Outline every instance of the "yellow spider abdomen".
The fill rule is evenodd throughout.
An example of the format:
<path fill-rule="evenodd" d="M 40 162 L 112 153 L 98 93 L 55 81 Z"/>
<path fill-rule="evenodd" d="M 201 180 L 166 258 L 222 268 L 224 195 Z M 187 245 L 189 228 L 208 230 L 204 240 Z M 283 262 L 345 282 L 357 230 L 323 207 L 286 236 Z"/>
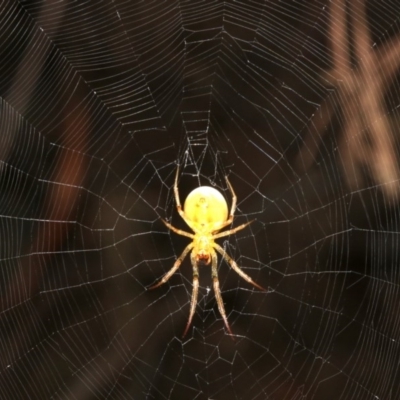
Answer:
<path fill-rule="evenodd" d="M 228 208 L 226 200 L 218 190 L 208 186 L 201 186 L 190 192 L 185 201 L 184 206 L 184 212 L 185 216 L 198 230 L 212 232 L 220 227 L 228 218 Z"/>

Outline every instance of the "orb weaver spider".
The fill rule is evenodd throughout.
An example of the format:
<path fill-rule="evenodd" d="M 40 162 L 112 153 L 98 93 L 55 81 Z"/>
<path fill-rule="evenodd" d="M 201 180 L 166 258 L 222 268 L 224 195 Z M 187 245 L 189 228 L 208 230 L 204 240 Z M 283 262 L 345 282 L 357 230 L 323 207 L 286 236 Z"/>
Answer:
<path fill-rule="evenodd" d="M 211 271 L 215 295 L 219 310 L 229 334 L 233 336 L 226 314 L 220 290 L 217 269 L 217 257 L 216 250 L 224 258 L 234 271 L 247 281 L 259 289 L 265 291 L 266 289 L 254 282 L 251 277 L 241 270 L 236 263 L 215 240 L 235 233 L 243 229 L 254 221 L 250 221 L 223 232 L 216 233 L 232 223 L 236 207 L 237 197 L 227 177 L 226 181 L 232 195 L 232 205 L 228 219 L 228 208 L 226 200 L 218 190 L 208 186 L 201 186 L 190 192 L 185 201 L 183 210 L 181 206 L 178 187 L 179 166 L 175 175 L 174 192 L 177 210 L 180 216 L 192 230 L 194 234 L 176 228 L 162 218 L 163 223 L 171 230 L 178 234 L 192 239 L 191 243 L 186 246 L 182 253 L 176 260 L 172 267 L 157 284 L 148 288 L 155 289 L 168 281 L 173 274 L 177 271 L 185 257 L 191 252 L 191 262 L 193 269 L 193 287 L 190 305 L 190 311 L 188 321 L 182 337 L 186 335 L 190 327 L 197 303 L 199 284 L 199 265 L 211 265 Z"/>

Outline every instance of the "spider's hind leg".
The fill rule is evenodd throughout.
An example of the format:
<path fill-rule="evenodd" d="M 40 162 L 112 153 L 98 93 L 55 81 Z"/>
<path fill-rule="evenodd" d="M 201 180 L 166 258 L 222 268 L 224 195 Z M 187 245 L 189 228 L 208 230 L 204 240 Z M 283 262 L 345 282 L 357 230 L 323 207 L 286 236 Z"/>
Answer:
<path fill-rule="evenodd" d="M 178 234 L 189 238 L 194 239 L 194 235 L 190 233 L 174 227 L 173 225 L 166 221 L 167 220 L 162 219 L 163 223 L 171 230 Z"/>
<path fill-rule="evenodd" d="M 229 217 L 227 221 L 227 225 L 231 224 L 233 220 L 234 214 L 236 209 L 237 197 L 229 180 L 227 176 L 225 178 L 228 186 L 231 192 L 232 198 L 232 203 Z"/>

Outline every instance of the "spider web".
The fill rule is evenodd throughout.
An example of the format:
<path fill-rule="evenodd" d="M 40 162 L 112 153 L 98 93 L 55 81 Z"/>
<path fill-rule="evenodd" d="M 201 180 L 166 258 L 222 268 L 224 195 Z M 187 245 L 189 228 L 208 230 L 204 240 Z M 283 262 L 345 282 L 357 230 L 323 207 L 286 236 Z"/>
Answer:
<path fill-rule="evenodd" d="M 364 399 L 399 399 L 399 237 L 398 130 L 400 44 L 399 27 L 400 5 L 394 1 L 183 1 L 104 1 L 3 1 L 0 8 L 1 40 L 0 92 L 1 228 L 0 397 L 6 399 Z M 168 271 L 189 241 L 165 228 L 162 217 L 181 229 L 189 230 L 176 211 L 173 189 L 176 166 L 180 166 L 179 188 L 182 203 L 190 191 L 202 184 L 215 187 L 232 203 L 224 176 L 228 176 L 239 199 L 233 226 L 255 219 L 247 228 L 218 242 L 248 275 L 269 291 L 264 293 L 249 285 L 219 257 L 218 271 L 223 300 L 235 340 L 228 336 L 213 294 L 210 267 L 200 266 L 199 302 L 188 334 L 181 338 L 188 317 L 193 275 L 189 257 L 167 283 L 152 291 L 146 290 Z"/>

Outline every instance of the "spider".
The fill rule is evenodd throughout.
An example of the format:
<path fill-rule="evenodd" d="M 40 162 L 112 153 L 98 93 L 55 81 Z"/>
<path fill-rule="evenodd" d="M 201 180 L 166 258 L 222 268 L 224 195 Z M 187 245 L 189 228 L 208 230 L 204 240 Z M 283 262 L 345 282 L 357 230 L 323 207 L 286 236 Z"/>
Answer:
<path fill-rule="evenodd" d="M 166 221 L 162 220 L 168 228 L 178 234 L 192 239 L 191 243 L 186 246 L 182 253 L 176 260 L 172 267 L 162 278 L 159 282 L 148 289 L 155 289 L 168 281 L 173 274 L 177 271 L 185 257 L 191 252 L 191 262 L 193 270 L 193 287 L 190 305 L 190 311 L 188 321 L 182 337 L 186 335 L 190 327 L 197 303 L 199 283 L 199 265 L 211 265 L 211 271 L 215 295 L 219 310 L 229 334 L 233 335 L 227 318 L 220 290 L 217 269 L 217 251 L 241 277 L 259 289 L 265 291 L 266 289 L 254 282 L 251 277 L 242 271 L 235 262 L 215 240 L 235 233 L 243 229 L 255 220 L 248 222 L 223 232 L 216 233 L 232 223 L 237 201 L 233 188 L 226 176 L 226 181 L 232 195 L 232 203 L 229 218 L 227 202 L 219 191 L 209 186 L 201 186 L 190 192 L 185 201 L 183 210 L 181 206 L 178 188 L 178 182 L 179 166 L 175 175 L 174 192 L 177 210 L 180 216 L 192 230 L 194 234 L 176 228 Z"/>

